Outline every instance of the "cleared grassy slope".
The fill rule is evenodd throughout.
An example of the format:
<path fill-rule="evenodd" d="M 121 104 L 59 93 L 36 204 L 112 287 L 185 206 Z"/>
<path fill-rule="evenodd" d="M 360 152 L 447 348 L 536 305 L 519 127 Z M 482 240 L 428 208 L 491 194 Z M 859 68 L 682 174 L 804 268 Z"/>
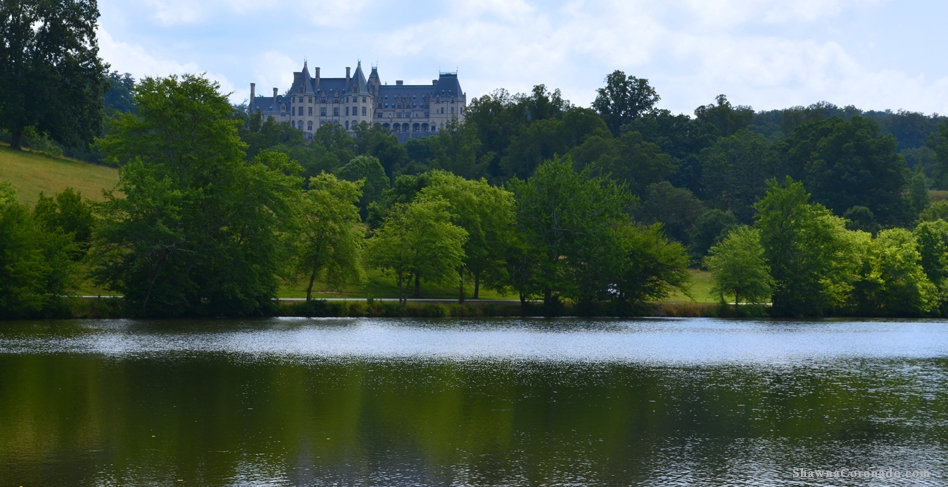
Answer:
<path fill-rule="evenodd" d="M 31 205 L 35 204 L 41 191 L 50 196 L 70 186 L 87 198 L 98 201 L 102 200 L 102 189 L 112 189 L 118 181 L 118 171 L 112 168 L 80 162 L 68 159 L 54 158 L 36 153 L 15 151 L 4 145 L 0 145 L 0 180 L 9 180 L 18 193 L 20 202 Z"/>

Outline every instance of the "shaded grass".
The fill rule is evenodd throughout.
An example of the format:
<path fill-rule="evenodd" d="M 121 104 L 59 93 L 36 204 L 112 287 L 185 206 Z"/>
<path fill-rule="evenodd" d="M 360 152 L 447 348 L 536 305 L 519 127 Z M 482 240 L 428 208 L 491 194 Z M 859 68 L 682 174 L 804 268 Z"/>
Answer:
<path fill-rule="evenodd" d="M 38 153 L 14 151 L 7 146 L 0 144 L 0 180 L 9 180 L 12 186 L 17 192 L 20 203 L 33 205 L 38 201 L 41 191 L 47 196 L 51 196 L 69 187 L 79 192 L 85 197 L 95 201 L 102 201 L 102 190 L 114 188 L 119 178 L 117 169 L 63 158 L 55 158 Z"/>
<path fill-rule="evenodd" d="M 320 298 L 354 298 L 363 299 L 369 296 L 380 298 L 398 298 L 398 288 L 395 278 L 376 269 L 366 269 L 366 275 L 367 279 L 365 285 L 350 286 L 338 291 L 328 288 L 324 282 L 315 282 L 313 296 Z M 420 299 L 457 299 L 459 295 L 458 283 L 448 284 L 426 282 L 422 281 L 420 288 Z M 302 280 L 298 282 L 284 282 L 277 295 L 281 298 L 305 298 L 308 280 Z M 506 299 L 519 300 L 518 294 L 504 294 L 481 287 L 479 295 L 480 299 Z M 473 281 L 465 284 L 465 295 L 467 299 L 473 299 Z M 409 290 L 409 296 L 413 297 L 413 283 Z"/>
<path fill-rule="evenodd" d="M 929 194 L 932 202 L 942 201 L 948 199 L 948 191 L 944 190 L 929 190 L 928 194 Z"/>

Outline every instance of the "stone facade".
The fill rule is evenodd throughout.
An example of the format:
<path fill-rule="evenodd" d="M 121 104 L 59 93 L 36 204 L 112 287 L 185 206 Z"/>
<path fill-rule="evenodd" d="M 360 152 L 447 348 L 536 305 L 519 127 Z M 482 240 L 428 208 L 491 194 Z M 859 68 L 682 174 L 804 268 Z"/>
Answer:
<path fill-rule="evenodd" d="M 273 88 L 273 97 L 256 95 L 255 84 L 251 84 L 250 112 L 258 111 L 265 117 L 288 123 L 303 131 L 309 139 L 322 124 L 336 123 L 351 131 L 357 125 L 363 122 L 389 130 L 401 140 L 431 135 L 442 129 L 453 119 L 463 121 L 466 109 L 466 95 L 461 89 L 456 73 L 443 73 L 429 85 L 406 85 L 397 80 L 395 85 L 382 84 L 375 66 L 367 79 L 359 62 L 354 73 L 347 66 L 345 78 L 322 78 L 319 66 L 311 75 L 305 62 L 302 71 L 294 73 L 294 83 L 285 95 L 280 95 L 278 88 Z"/>

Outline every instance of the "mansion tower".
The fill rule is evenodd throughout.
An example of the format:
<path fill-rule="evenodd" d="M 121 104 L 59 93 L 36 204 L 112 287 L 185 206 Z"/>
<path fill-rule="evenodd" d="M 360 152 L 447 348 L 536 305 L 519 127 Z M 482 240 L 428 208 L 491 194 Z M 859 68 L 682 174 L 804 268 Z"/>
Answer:
<path fill-rule="evenodd" d="M 403 142 L 410 138 L 429 136 L 442 129 L 452 118 L 463 122 L 466 105 L 466 94 L 462 92 L 456 73 L 443 73 L 429 85 L 406 85 L 400 80 L 391 85 L 381 83 L 377 67 L 373 67 L 367 80 L 359 62 L 354 73 L 347 66 L 345 78 L 322 78 L 319 66 L 311 75 L 305 62 L 301 72 L 294 73 L 294 82 L 285 95 L 279 95 L 279 88 L 273 88 L 273 97 L 256 96 L 255 84 L 251 82 L 250 112 L 259 111 L 263 117 L 289 123 L 304 132 L 309 139 L 321 125 L 329 123 L 339 124 L 349 131 L 362 122 L 390 130 Z"/>

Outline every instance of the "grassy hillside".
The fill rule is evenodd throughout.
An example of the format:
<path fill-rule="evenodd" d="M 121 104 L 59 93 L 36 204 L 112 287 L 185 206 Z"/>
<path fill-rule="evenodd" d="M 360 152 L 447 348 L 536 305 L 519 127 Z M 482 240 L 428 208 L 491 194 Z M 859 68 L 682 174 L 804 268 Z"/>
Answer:
<path fill-rule="evenodd" d="M 15 151 L 4 145 L 0 145 L 0 180 L 9 180 L 18 193 L 20 202 L 32 205 L 38 200 L 40 192 L 50 196 L 70 186 L 86 197 L 98 201 L 102 199 L 102 190 L 114 187 L 118 180 L 118 173 L 117 169 L 27 152 Z"/>

